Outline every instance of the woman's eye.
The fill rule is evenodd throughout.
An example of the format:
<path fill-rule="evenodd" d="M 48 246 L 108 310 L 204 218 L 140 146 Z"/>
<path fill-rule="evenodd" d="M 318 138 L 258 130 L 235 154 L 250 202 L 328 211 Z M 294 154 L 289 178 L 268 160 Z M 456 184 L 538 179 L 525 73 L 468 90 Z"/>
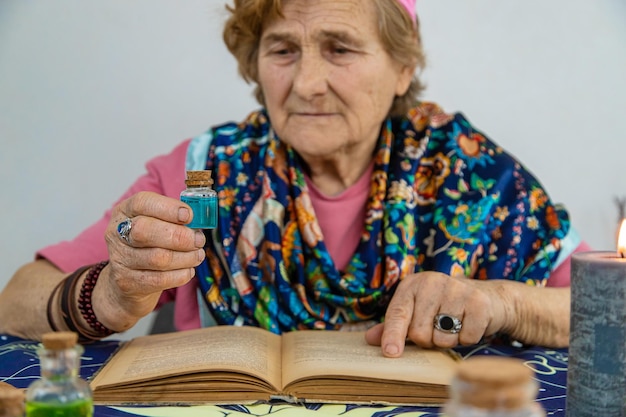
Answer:
<path fill-rule="evenodd" d="M 289 55 L 293 53 L 295 49 L 293 46 L 288 43 L 284 42 L 273 42 L 262 48 L 265 50 L 264 54 L 274 56 L 285 56 Z"/>
<path fill-rule="evenodd" d="M 330 54 L 339 56 L 348 55 L 353 53 L 357 50 L 344 43 L 334 42 L 327 44 L 327 49 Z"/>
<path fill-rule="evenodd" d="M 283 56 L 292 54 L 296 51 L 296 47 L 287 43 L 279 43 L 281 44 L 276 44 L 271 50 L 274 55 L 276 55 Z"/>

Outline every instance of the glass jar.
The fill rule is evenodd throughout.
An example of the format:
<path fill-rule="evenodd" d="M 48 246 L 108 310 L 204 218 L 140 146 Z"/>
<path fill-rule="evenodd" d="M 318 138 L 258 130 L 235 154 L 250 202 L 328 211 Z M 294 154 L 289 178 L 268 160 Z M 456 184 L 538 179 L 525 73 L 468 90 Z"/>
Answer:
<path fill-rule="evenodd" d="M 453 379 L 449 391 L 450 397 L 443 409 L 444 415 L 448 417 L 546 417 L 545 410 L 535 401 L 538 391 L 538 384 L 534 378 L 534 371 L 520 360 L 506 357 L 479 356 L 469 358 L 461 362 Z"/>
<path fill-rule="evenodd" d="M 82 346 L 77 344 L 78 336 L 73 332 L 52 332 L 43 335 L 42 342 L 37 351 L 40 360 L 41 378 L 30 385 L 26 391 L 26 417 L 93 417 L 93 402 L 91 390 L 87 382 L 80 378 L 79 371 L 81 355 L 84 350 Z"/>
<path fill-rule="evenodd" d="M 186 226 L 196 229 L 212 229 L 217 227 L 217 222 L 218 200 L 216 191 L 211 188 L 213 182 L 210 169 L 201 171 L 187 171 L 185 183 L 187 188 L 180 193 L 180 200 L 189 205 L 193 212 L 193 221 Z"/>

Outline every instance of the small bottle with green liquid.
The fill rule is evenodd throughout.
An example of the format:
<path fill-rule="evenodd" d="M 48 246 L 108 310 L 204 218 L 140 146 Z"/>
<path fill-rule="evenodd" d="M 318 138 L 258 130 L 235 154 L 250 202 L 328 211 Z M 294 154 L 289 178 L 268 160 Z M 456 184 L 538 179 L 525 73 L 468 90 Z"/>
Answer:
<path fill-rule="evenodd" d="M 193 221 L 186 226 L 196 229 L 213 229 L 217 227 L 218 198 L 216 191 L 211 188 L 213 182 L 210 169 L 200 171 L 187 171 L 185 183 L 187 188 L 181 192 L 180 199 L 191 207 L 193 211 Z"/>
<path fill-rule="evenodd" d="M 93 401 L 92 392 L 87 382 L 79 377 L 79 371 L 81 356 L 84 350 L 82 346 L 77 344 L 78 336 L 75 332 L 51 332 L 43 335 L 41 344 L 37 351 L 40 360 L 41 378 L 30 385 L 26 391 L 26 417 L 93 417 Z"/>

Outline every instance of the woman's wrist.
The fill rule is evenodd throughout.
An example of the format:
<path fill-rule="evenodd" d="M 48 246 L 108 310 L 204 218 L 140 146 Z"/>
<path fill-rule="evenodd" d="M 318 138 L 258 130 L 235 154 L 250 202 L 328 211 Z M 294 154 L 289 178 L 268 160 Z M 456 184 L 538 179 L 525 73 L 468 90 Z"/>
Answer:
<path fill-rule="evenodd" d="M 500 330 L 521 343 L 531 345 L 539 345 L 558 348 L 567 346 L 569 342 L 569 311 L 570 301 L 568 288 L 548 288 L 532 286 L 514 281 L 502 280 L 499 285 L 505 308 L 504 327 Z"/>
<path fill-rule="evenodd" d="M 116 279 L 112 276 L 113 272 L 113 267 L 110 263 L 101 271 L 97 286 L 93 290 L 92 299 L 96 301 L 93 305 L 94 314 L 103 325 L 116 332 L 123 332 L 133 327 L 143 316 L 137 314 L 132 308 L 137 305 L 136 298 L 128 298 L 128 294 L 116 285 Z"/>
<path fill-rule="evenodd" d="M 69 330 L 75 332 L 79 335 L 79 340 L 83 343 L 101 339 L 115 333 L 99 321 L 93 309 L 92 297 L 94 288 L 101 272 L 108 262 L 102 262 L 97 264 L 82 267 L 70 274 L 59 283 L 52 292 L 49 298 L 47 308 L 47 315 L 48 323 L 52 330 Z"/>

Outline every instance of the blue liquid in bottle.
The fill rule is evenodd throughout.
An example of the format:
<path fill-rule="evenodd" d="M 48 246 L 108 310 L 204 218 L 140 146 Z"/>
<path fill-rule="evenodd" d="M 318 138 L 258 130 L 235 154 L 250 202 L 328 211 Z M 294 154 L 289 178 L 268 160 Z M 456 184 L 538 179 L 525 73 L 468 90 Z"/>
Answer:
<path fill-rule="evenodd" d="M 217 223 L 218 201 L 217 194 L 211 187 L 213 182 L 211 178 L 211 171 L 207 170 L 205 171 L 187 171 L 187 177 L 186 181 L 187 189 L 180 193 L 180 200 L 184 202 L 190 206 L 193 212 L 193 221 L 186 226 L 197 229 L 211 229 L 217 227 Z"/>

